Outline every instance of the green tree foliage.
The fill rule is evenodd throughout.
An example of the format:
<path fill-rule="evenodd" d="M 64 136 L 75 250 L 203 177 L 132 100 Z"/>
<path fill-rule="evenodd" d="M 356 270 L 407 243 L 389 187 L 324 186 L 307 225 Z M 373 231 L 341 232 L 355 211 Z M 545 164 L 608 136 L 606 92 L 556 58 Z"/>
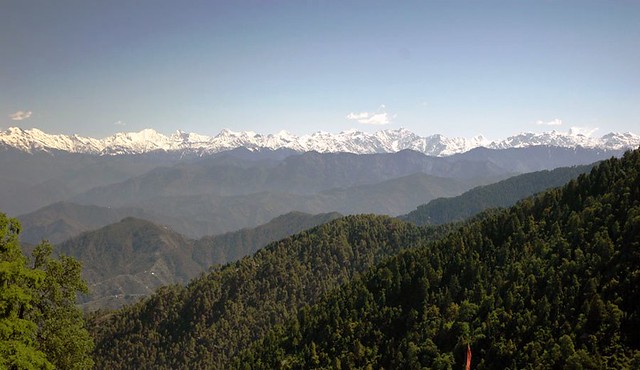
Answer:
<path fill-rule="evenodd" d="M 289 368 L 296 369 L 321 368 L 373 368 L 440 369 L 463 368 L 466 345 L 471 344 L 473 354 L 472 369 L 558 368 L 574 369 L 639 368 L 640 351 L 640 150 L 607 161 L 563 187 L 525 200 L 510 209 L 492 213 L 460 227 L 442 239 L 400 252 L 313 305 L 305 307 L 283 325 L 277 326 L 238 357 L 234 366 L 255 369 Z"/>
<path fill-rule="evenodd" d="M 37 369 L 45 368 L 82 369 L 92 368 L 93 364 L 90 353 L 94 344 L 84 325 L 82 314 L 75 306 L 77 292 L 87 292 L 87 287 L 80 277 L 81 267 L 77 260 L 67 257 L 62 257 L 58 260 L 51 258 L 51 247 L 47 242 L 40 245 L 33 251 L 33 267 L 28 267 L 26 258 L 22 254 L 18 241 L 20 226 L 18 221 L 0 213 L 0 368 Z"/>
<path fill-rule="evenodd" d="M 44 279 L 44 272 L 29 269 L 26 265 L 26 260 L 21 251 L 18 240 L 20 226 L 17 220 L 8 218 L 0 212 L 0 364 L 0 368 L 23 368 L 27 369 L 48 368 L 53 368 L 51 362 L 47 360 L 44 353 L 38 348 L 37 337 L 38 326 L 26 317 L 28 312 L 33 308 L 34 298 L 33 288 L 38 288 Z"/>
<path fill-rule="evenodd" d="M 194 280 L 186 287 L 174 286 L 163 288 L 144 301 L 115 313 L 95 316 L 93 329 L 96 340 L 95 359 L 98 368 L 120 369 L 139 368 L 193 369 L 204 368 L 228 368 L 231 359 L 277 324 L 281 324 L 295 315 L 299 308 L 316 301 L 329 291 L 349 281 L 386 257 L 417 244 L 434 234 L 389 217 L 364 215 L 341 218 L 269 245 L 252 256 L 221 267 L 213 267 L 209 273 Z"/>
<path fill-rule="evenodd" d="M 92 329 L 97 342 L 95 356 L 97 368 L 239 368 L 248 369 L 297 368 L 424 368 L 447 369 L 462 367 L 467 344 L 472 345 L 474 369 L 557 368 L 640 368 L 640 152 L 635 151 L 605 162 L 560 189 L 555 189 L 525 200 L 510 209 L 486 213 L 470 222 L 443 229 L 418 228 L 402 221 L 372 216 L 354 216 L 343 218 L 283 240 L 237 262 L 214 268 L 185 287 L 165 287 L 144 301 L 114 313 L 95 314 Z"/>
<path fill-rule="evenodd" d="M 82 266 L 76 259 L 66 256 L 60 256 L 57 260 L 51 257 L 52 247 L 49 243 L 43 242 L 33 251 L 34 268 L 45 272 L 44 282 L 36 294 L 35 309 L 31 316 L 40 329 L 38 333 L 39 346 L 59 369 L 86 369 L 94 366 L 90 355 L 93 348 L 93 340 L 86 329 L 82 311 L 76 307 L 76 300 L 78 292 L 88 293 L 87 285 L 81 276 Z"/>

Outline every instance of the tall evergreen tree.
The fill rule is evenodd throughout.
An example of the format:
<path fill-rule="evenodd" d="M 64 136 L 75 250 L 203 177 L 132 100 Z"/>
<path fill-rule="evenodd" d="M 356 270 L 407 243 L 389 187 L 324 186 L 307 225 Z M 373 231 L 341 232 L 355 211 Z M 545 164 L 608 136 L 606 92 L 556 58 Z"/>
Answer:
<path fill-rule="evenodd" d="M 0 368 L 23 369 L 86 369 L 94 366 L 89 354 L 93 347 L 93 343 L 85 327 L 81 312 L 75 306 L 77 292 L 87 292 L 86 284 L 81 278 L 81 267 L 78 261 L 68 257 L 62 257 L 58 260 L 51 257 L 52 246 L 45 242 L 38 246 L 33 253 L 33 267 L 29 267 L 18 242 L 20 227 L 18 221 L 0 212 Z"/>

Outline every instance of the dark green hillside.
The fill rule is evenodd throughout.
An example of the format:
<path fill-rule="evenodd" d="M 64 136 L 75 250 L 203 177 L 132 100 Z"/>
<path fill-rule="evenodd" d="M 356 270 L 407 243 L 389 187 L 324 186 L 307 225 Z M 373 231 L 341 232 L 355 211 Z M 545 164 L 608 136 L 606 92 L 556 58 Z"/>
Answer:
<path fill-rule="evenodd" d="M 83 298 L 87 307 L 114 307 L 126 302 L 134 302 L 142 296 L 150 294 L 158 287 L 172 283 L 185 282 L 202 270 L 202 267 L 191 258 L 192 248 L 192 241 L 169 229 L 144 220 L 129 217 L 95 231 L 84 233 L 57 246 L 56 250 L 65 255 L 73 256 L 82 262 L 84 267 L 83 276 L 89 284 L 91 294 Z"/>
<path fill-rule="evenodd" d="M 463 368 L 467 343 L 472 347 L 472 369 L 561 368 L 571 369 L 640 368 L 640 150 L 604 162 L 565 186 L 525 200 L 510 209 L 490 214 L 451 233 L 443 239 L 403 252 L 333 293 L 313 307 L 304 309 L 284 326 L 279 326 L 235 361 L 236 366 L 255 369 L 292 368 L 371 368 L 378 369 Z"/>
<path fill-rule="evenodd" d="M 173 286 L 162 289 L 141 303 L 123 309 L 112 316 L 96 317 L 94 331 L 96 343 L 95 360 L 98 368 L 110 369 L 155 368 L 175 369 L 226 368 L 238 352 L 260 337 L 274 326 L 294 316 L 299 308 L 315 301 L 326 292 L 346 282 L 377 263 L 383 258 L 420 242 L 425 232 L 410 224 L 383 216 L 351 216 L 339 219 L 272 244 L 249 257 L 222 267 L 212 269 L 209 273 L 194 280 L 186 287 Z"/>
<path fill-rule="evenodd" d="M 212 265 L 233 261 L 254 253 L 260 248 L 272 242 L 339 217 L 337 213 L 313 215 L 296 212 L 280 216 L 269 222 L 258 227 L 195 240 L 190 239 L 164 226 L 157 225 L 145 220 L 130 217 L 116 223 L 91 232 L 87 232 L 61 243 L 57 248 L 60 253 L 73 256 L 81 261 L 85 267 L 83 275 L 90 285 L 90 294 L 82 298 L 85 309 L 106 308 L 116 308 L 126 303 L 132 303 L 151 293 L 160 286 L 177 283 L 184 283 L 206 270 Z"/>
<path fill-rule="evenodd" d="M 314 215 L 300 212 L 291 212 L 277 217 L 265 224 L 252 228 L 247 228 L 236 231 L 214 236 L 204 237 L 194 242 L 193 258 L 205 268 L 213 264 L 221 264 L 237 260 L 254 253 L 260 248 L 270 243 L 287 237 L 296 233 L 328 222 L 343 216 L 337 212 Z"/>
<path fill-rule="evenodd" d="M 477 187 L 455 197 L 435 199 L 426 204 L 417 207 L 417 209 L 399 218 L 419 225 L 432 224 L 437 225 L 466 219 L 488 208 L 507 207 L 514 205 L 519 200 L 550 188 L 561 186 L 580 175 L 589 171 L 594 165 L 579 166 L 558 168 L 550 171 L 545 170 L 516 176 L 493 184 Z"/>

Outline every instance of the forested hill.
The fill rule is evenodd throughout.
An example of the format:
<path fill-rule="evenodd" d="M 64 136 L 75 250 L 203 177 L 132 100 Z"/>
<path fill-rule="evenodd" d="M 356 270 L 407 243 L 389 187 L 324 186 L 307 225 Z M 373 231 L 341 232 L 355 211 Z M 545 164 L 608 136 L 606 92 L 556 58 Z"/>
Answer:
<path fill-rule="evenodd" d="M 83 275 L 89 284 L 90 294 L 81 297 L 84 310 L 93 310 L 99 308 L 118 308 L 124 304 L 138 301 L 141 297 L 152 293 L 161 286 L 172 284 L 184 284 L 208 269 L 211 265 L 231 262 L 252 254 L 268 244 L 296 233 L 327 222 L 342 215 L 335 213 L 312 215 L 299 212 L 292 212 L 278 217 L 263 225 L 196 240 L 189 239 L 165 226 L 156 225 L 148 221 L 129 217 L 100 229 L 84 233 L 56 246 L 56 251 L 76 258 L 83 263 Z"/>
<path fill-rule="evenodd" d="M 493 184 L 476 187 L 456 197 L 434 199 L 426 204 L 418 206 L 415 210 L 399 218 L 420 225 L 430 224 L 437 225 L 464 220 L 488 208 L 507 207 L 514 205 L 519 200 L 545 190 L 564 185 L 581 174 L 589 171 L 594 165 L 587 165 L 558 168 L 550 171 L 546 170 L 528 173 L 512 177 Z"/>
<path fill-rule="evenodd" d="M 313 303 L 326 293 L 372 267 L 386 257 L 423 242 L 432 232 L 392 218 L 380 216 L 349 216 L 325 224 L 272 244 L 258 251 L 254 256 L 214 269 L 185 286 L 171 286 L 162 288 L 146 300 L 112 314 L 97 314 L 93 321 L 93 332 L 96 344 L 94 356 L 98 369 L 130 369 L 134 368 L 175 369 L 228 368 L 230 360 L 240 351 L 258 339 L 275 325 L 295 316 L 300 307 Z"/>
<path fill-rule="evenodd" d="M 602 163 L 590 172 L 564 186 L 525 200 L 509 209 L 494 213 L 461 227 L 438 241 L 405 251 L 386 261 L 310 308 L 305 308 L 284 326 L 279 326 L 235 361 L 236 366 L 250 369 L 293 368 L 463 368 L 467 344 L 472 348 L 472 369 L 559 368 L 583 369 L 624 368 L 640 369 L 640 150 Z"/>

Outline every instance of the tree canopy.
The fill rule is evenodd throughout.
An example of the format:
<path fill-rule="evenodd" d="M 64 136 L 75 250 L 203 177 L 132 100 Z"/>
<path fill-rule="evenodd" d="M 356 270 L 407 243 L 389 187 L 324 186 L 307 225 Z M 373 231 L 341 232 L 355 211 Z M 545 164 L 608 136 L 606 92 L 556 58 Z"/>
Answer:
<path fill-rule="evenodd" d="M 508 210 L 490 213 L 457 229 L 443 239 L 401 252 L 340 289 L 334 291 L 317 304 L 306 307 L 284 325 L 275 328 L 236 359 L 235 367 L 254 369 L 281 368 L 422 368 L 449 369 L 462 367 L 467 344 L 473 349 L 472 368 L 480 369 L 553 368 L 577 369 L 640 368 L 640 185 L 640 151 L 633 151 L 618 159 L 611 159 L 563 187 L 525 200 Z"/>
<path fill-rule="evenodd" d="M 18 221 L 0 212 L 0 368 L 35 369 L 88 369 L 94 365 L 90 355 L 94 343 L 85 327 L 82 313 L 75 305 L 77 293 L 87 291 L 87 286 L 81 278 L 81 264 L 73 258 L 63 256 L 58 259 L 52 258 L 52 246 L 45 241 L 37 246 L 33 252 L 31 264 L 22 253 L 18 240 L 20 225 Z"/>
<path fill-rule="evenodd" d="M 98 368 L 232 368 L 253 369 L 364 368 L 450 369 L 463 367 L 467 345 L 473 350 L 472 369 L 558 368 L 575 369 L 640 368 L 640 150 L 604 162 L 564 186 L 526 199 L 510 208 L 486 212 L 464 223 L 438 228 L 424 228 L 386 217 L 366 215 L 345 217 L 272 244 L 252 256 L 224 266 L 215 266 L 185 287 L 175 286 L 163 288 L 146 300 L 113 313 L 96 313 L 91 326 L 96 339 L 95 360 Z"/>

